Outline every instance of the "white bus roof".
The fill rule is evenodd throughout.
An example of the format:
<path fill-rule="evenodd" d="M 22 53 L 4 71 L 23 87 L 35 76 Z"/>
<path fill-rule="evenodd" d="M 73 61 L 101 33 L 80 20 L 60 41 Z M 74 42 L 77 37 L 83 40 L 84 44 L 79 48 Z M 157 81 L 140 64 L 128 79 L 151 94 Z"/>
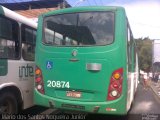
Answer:
<path fill-rule="evenodd" d="M 32 20 L 30 20 L 30 19 L 19 14 L 6 8 L 2 6 L 0 6 L 1 7 L 2 7 L 4 13 L 4 17 L 5 16 L 12 19 L 27 25 L 32 27 L 36 29 L 37 29 L 37 23 Z"/>

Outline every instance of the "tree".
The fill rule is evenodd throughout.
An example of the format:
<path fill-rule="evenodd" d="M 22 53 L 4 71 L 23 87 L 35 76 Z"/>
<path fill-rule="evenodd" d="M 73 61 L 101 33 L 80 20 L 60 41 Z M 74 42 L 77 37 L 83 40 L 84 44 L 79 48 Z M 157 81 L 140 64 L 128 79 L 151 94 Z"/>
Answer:
<path fill-rule="evenodd" d="M 146 37 L 146 38 L 141 39 L 143 38 L 136 39 L 137 49 L 138 50 L 139 64 L 140 69 L 146 72 L 149 72 L 151 70 L 152 64 L 152 43 L 151 39 L 148 38 L 150 37 Z"/>

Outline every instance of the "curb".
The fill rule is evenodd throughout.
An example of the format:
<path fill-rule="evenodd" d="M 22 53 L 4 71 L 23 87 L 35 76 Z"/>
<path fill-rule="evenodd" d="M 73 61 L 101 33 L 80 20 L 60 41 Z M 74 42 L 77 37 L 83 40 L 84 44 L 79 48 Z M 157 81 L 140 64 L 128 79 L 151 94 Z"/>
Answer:
<path fill-rule="evenodd" d="M 158 91 L 157 89 L 159 88 L 154 87 L 152 83 L 150 86 L 153 91 L 160 101 L 160 90 Z"/>

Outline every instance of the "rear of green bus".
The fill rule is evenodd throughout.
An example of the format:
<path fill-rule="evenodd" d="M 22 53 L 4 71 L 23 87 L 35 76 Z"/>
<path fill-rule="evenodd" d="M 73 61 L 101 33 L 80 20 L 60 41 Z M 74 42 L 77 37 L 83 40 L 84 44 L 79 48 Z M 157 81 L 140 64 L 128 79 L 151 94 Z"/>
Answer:
<path fill-rule="evenodd" d="M 126 25 L 127 27 L 125 11 L 122 7 L 80 7 L 78 8 L 70 8 L 59 10 L 54 11 L 41 15 L 39 18 L 38 32 L 36 48 L 36 68 L 35 75 L 36 73 L 35 82 L 35 104 L 49 107 L 67 110 L 73 110 L 89 112 L 93 113 L 114 114 L 126 114 L 127 84 L 127 80 L 126 65 L 127 61 L 126 56 L 127 53 L 126 48 L 127 44 Z"/>

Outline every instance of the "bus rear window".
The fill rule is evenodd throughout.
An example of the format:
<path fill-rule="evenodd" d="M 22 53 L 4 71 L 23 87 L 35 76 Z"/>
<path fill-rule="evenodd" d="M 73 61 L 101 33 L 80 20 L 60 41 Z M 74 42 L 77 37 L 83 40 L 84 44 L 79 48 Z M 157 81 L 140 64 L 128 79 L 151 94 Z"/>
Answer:
<path fill-rule="evenodd" d="M 61 14 L 52 16 L 44 18 L 44 36 L 43 43 L 54 46 L 82 46 L 103 45 L 112 44 L 114 37 L 114 12 L 104 12 L 100 11 L 102 12 L 89 12 L 79 13 Z"/>

